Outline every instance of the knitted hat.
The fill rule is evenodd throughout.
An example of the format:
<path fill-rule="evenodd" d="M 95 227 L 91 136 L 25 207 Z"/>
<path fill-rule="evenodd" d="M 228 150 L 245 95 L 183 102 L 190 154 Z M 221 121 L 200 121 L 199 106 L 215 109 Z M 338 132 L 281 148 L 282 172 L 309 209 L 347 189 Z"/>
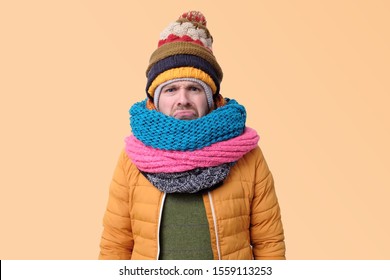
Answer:
<path fill-rule="evenodd" d="M 223 74 L 222 70 L 213 54 L 212 49 L 213 38 L 206 26 L 206 20 L 203 14 L 197 11 L 190 11 L 181 15 L 178 20 L 170 24 L 160 35 L 160 39 L 158 43 L 158 48 L 152 53 L 146 73 L 147 79 L 146 91 L 148 98 L 147 108 L 152 109 L 157 109 L 159 95 L 163 86 L 175 81 L 187 80 L 196 82 L 204 88 L 210 108 L 223 106 L 225 101 L 219 92 Z"/>

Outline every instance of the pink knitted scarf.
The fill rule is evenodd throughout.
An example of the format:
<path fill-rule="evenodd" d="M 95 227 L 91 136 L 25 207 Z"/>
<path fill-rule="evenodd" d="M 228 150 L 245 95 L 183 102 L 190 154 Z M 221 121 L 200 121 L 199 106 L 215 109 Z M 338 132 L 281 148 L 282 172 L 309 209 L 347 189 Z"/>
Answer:
<path fill-rule="evenodd" d="M 198 150 L 190 151 L 184 151 L 162 150 L 153 148 L 145 145 L 132 135 L 125 138 L 125 151 L 129 157 L 139 170 L 152 173 L 165 173 L 182 172 L 201 167 L 211 167 L 220 165 L 225 163 L 238 161 L 244 155 L 256 147 L 259 140 L 259 137 L 254 129 L 246 127 L 242 134 L 231 139 L 215 143 L 211 145 Z"/>

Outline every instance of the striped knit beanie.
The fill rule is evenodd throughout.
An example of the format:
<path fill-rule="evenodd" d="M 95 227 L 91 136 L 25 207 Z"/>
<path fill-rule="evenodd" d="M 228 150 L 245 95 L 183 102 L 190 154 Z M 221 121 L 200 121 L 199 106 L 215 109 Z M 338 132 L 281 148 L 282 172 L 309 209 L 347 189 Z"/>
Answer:
<path fill-rule="evenodd" d="M 196 82 L 204 88 L 210 109 L 225 105 L 225 99 L 219 94 L 220 86 L 223 76 L 223 72 L 212 51 L 213 38 L 206 26 L 206 20 L 203 14 L 197 11 L 190 11 L 181 15 L 178 20 L 170 24 L 166 28 L 160 35 L 160 39 L 158 43 L 158 48 L 152 53 L 146 73 L 147 79 L 146 91 L 148 98 L 147 107 L 150 109 L 157 109 L 159 95 L 163 86 L 175 81 L 187 80 Z"/>

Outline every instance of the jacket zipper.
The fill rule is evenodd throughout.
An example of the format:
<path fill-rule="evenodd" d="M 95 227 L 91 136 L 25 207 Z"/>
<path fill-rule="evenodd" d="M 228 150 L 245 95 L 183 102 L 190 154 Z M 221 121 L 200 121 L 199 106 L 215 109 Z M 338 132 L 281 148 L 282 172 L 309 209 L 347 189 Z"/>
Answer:
<path fill-rule="evenodd" d="M 213 220 L 215 232 L 216 238 L 216 244 L 218 255 L 218 260 L 221 260 L 221 256 L 219 244 L 219 239 L 217 227 L 217 223 L 215 213 L 212 197 L 210 192 L 208 192 L 209 199 L 212 213 Z"/>
<path fill-rule="evenodd" d="M 160 250 L 160 229 L 162 213 L 165 200 L 166 194 L 165 192 L 163 195 L 163 197 L 161 203 L 159 214 L 158 226 L 157 233 L 157 253 L 156 260 L 160 259 L 159 258 Z"/>

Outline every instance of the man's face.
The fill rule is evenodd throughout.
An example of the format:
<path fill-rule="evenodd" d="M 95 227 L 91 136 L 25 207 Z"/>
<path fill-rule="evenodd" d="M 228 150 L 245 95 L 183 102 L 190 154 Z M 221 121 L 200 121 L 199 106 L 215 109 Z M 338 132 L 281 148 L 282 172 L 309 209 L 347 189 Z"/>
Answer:
<path fill-rule="evenodd" d="M 188 81 L 178 81 L 167 85 L 163 87 L 160 94 L 158 107 L 160 112 L 166 115 L 171 116 L 177 119 L 188 120 L 196 119 L 206 115 L 209 111 L 207 99 L 206 94 L 202 86 L 196 82 Z"/>

